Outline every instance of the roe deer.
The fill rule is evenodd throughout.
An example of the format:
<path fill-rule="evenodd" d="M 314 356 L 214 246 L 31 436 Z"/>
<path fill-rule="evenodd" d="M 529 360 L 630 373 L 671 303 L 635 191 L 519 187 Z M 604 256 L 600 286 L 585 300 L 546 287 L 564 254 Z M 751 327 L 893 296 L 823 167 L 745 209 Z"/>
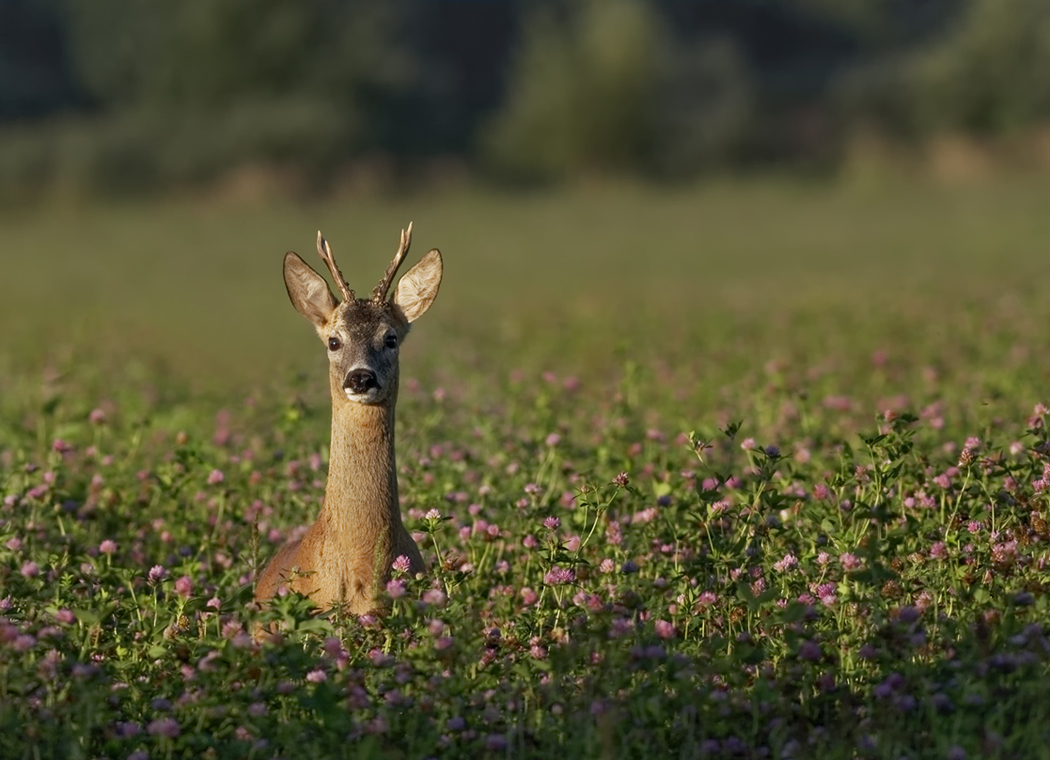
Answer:
<path fill-rule="evenodd" d="M 283 266 L 285 285 L 293 306 L 312 323 L 328 350 L 332 419 L 329 471 L 322 508 L 317 520 L 300 539 L 284 545 L 259 576 L 255 596 L 260 601 L 273 597 L 283 585 L 307 595 L 323 609 L 344 604 L 350 613 L 362 614 L 374 609 L 378 591 L 389 577 L 392 561 L 401 554 L 409 558 L 411 573 L 424 571 L 421 554 L 403 525 L 399 507 L 394 445 L 395 406 L 399 381 L 399 347 L 413 322 L 428 310 L 437 294 L 444 270 L 439 250 L 431 250 L 400 280 L 392 298 L 386 299 L 390 286 L 410 246 L 412 225 L 402 232 L 398 251 L 370 299 L 358 299 L 343 277 L 323 236 L 318 231 L 317 248 L 345 300 L 339 304 L 322 277 L 293 252 L 286 253 Z"/>

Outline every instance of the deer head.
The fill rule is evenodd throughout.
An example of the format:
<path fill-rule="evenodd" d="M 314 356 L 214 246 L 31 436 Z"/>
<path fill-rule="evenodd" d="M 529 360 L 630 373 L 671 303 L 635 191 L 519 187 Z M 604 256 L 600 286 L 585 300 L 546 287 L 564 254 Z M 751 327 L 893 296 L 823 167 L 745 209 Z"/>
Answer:
<path fill-rule="evenodd" d="M 332 294 L 325 280 L 294 252 L 288 252 L 284 259 L 284 280 L 291 301 L 296 310 L 311 322 L 327 348 L 330 367 L 329 373 L 333 404 L 348 403 L 379 405 L 392 404 L 397 396 L 399 348 L 414 321 L 429 309 L 438 292 L 443 272 L 442 258 L 438 249 L 432 249 L 401 278 L 392 298 L 386 298 L 391 284 L 409 249 L 412 229 L 411 223 L 402 233 L 398 250 L 370 299 L 358 299 L 340 272 L 327 242 L 319 231 L 317 239 L 318 253 L 327 266 L 344 300 L 340 303 Z"/>

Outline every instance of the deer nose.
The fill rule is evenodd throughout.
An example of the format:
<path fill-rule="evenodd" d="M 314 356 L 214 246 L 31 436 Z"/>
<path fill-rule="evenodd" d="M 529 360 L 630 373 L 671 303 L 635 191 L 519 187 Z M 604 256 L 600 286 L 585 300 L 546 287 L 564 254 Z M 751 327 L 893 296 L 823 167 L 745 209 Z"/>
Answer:
<path fill-rule="evenodd" d="M 343 386 L 354 393 L 364 393 L 373 388 L 378 387 L 378 380 L 376 374 L 372 370 L 366 369 L 357 369 L 351 371 L 347 376 Z"/>

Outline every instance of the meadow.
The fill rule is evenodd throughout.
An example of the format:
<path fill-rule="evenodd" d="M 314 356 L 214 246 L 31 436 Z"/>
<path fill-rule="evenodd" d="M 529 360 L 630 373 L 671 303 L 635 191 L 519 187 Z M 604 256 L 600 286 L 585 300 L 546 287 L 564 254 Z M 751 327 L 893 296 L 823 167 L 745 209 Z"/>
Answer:
<path fill-rule="evenodd" d="M 1032 176 L 952 188 L 921 183 L 863 186 L 765 178 L 674 189 L 599 184 L 532 196 L 463 188 L 404 197 L 236 202 L 220 198 L 0 211 L 0 756 L 14 758 L 528 757 L 826 758 L 1033 758 L 1050 756 L 1050 599 L 1045 568 L 1050 559 L 1050 305 L 1046 296 L 1049 181 Z M 323 494 L 330 422 L 323 346 L 288 303 L 279 271 L 282 253 L 293 248 L 314 264 L 314 231 L 323 229 L 352 285 L 371 289 L 396 247 L 398 229 L 414 220 L 414 254 L 439 246 L 447 267 L 442 291 L 403 349 L 397 435 L 403 513 L 430 569 L 420 578 L 394 573 L 383 611 L 359 618 L 317 613 L 293 594 L 262 610 L 251 602 L 253 575 L 291 533 L 314 518 Z M 282 635 L 261 642 L 251 632 L 276 622 Z"/>

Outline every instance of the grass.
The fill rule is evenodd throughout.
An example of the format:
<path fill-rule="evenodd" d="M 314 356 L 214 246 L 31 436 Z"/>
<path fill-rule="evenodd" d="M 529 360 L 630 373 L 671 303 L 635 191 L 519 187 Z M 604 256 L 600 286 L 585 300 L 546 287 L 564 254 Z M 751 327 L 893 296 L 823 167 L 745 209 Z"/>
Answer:
<path fill-rule="evenodd" d="M 11 214 L 0 221 L 0 247 L 10 259 L 0 286 L 0 600 L 0 743 L 5 757 L 546 757 L 557 751 L 592 757 L 1026 758 L 1047 756 L 1047 482 L 1048 308 L 1041 296 L 1046 183 L 1020 181 L 977 187 L 832 188 L 770 181 L 671 191 L 615 186 L 520 198 L 481 193 L 266 208 L 217 207 L 191 202 Z M 395 578 L 387 612 L 363 619 L 312 615 L 302 599 L 287 597 L 266 611 L 250 605 L 252 573 L 294 528 L 314 518 L 323 490 L 329 424 L 322 348 L 283 295 L 278 262 L 286 248 L 310 254 L 314 229 L 324 230 L 352 283 L 371 288 L 411 217 L 419 250 L 438 244 L 447 261 L 444 290 L 405 346 L 398 437 L 404 512 L 431 568 L 426 578 Z M 260 645 L 247 633 L 261 620 L 285 622 L 282 640 Z"/>
<path fill-rule="evenodd" d="M 280 256 L 291 248 L 313 259 L 313 231 L 323 228 L 351 281 L 371 286 L 395 248 L 400 227 L 414 219 L 417 248 L 443 247 L 450 272 L 442 298 L 441 327 L 461 332 L 485 328 L 513 338 L 535 318 L 584 319 L 593 339 L 597 323 L 619 318 L 629 327 L 641 318 L 720 321 L 723 312 L 734 322 L 775 305 L 819 318 L 831 303 L 866 321 L 870 315 L 856 312 L 928 300 L 931 292 L 989 299 L 988 276 L 1008 291 L 1028 285 L 1043 271 L 1041 242 L 1050 232 L 1042 207 L 1048 185 L 1034 181 L 950 190 L 921 187 L 840 190 L 834 187 L 773 182 L 714 186 L 687 191 L 621 187 L 521 197 L 471 191 L 396 200 L 355 199 L 319 204 L 231 207 L 192 201 L 161 206 L 75 207 L 35 213 L 9 211 L 0 221 L 5 277 L 0 280 L 0 325 L 22 355 L 47 353 L 40 341 L 83 344 L 102 336 L 117 346 L 242 379 L 275 366 L 300 366 L 313 347 L 302 342 L 303 326 L 281 307 Z M 664 324 L 667 351 L 683 344 L 677 324 Z"/>

